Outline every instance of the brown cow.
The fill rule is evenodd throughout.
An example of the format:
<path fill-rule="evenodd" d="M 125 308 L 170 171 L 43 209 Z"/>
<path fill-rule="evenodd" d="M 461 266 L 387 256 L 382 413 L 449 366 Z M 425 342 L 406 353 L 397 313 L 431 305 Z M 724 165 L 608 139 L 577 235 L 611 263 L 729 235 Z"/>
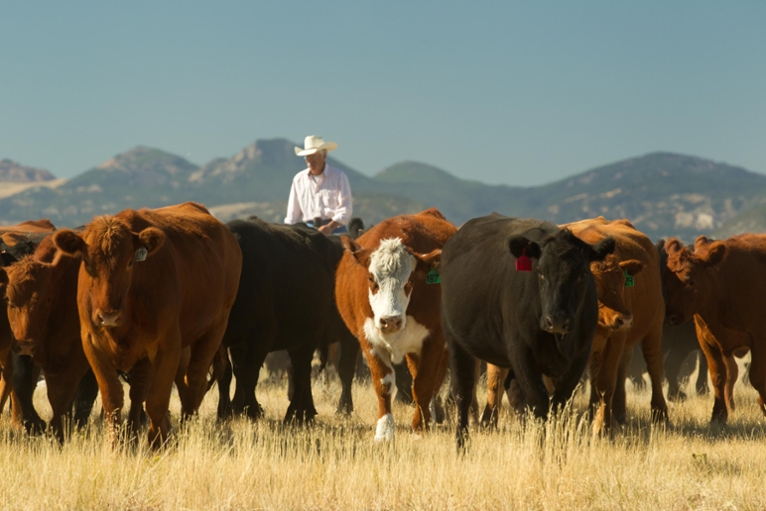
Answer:
<path fill-rule="evenodd" d="M 665 310 L 661 282 L 658 252 L 649 238 L 637 230 L 626 220 L 608 221 L 602 217 L 566 224 L 576 236 L 588 243 L 596 243 L 609 236 L 616 240 L 616 250 L 603 261 L 591 263 L 599 304 L 599 320 L 591 352 L 590 368 L 591 386 L 591 408 L 599 407 L 593 423 L 593 431 L 597 434 L 610 431 L 613 416 L 619 423 L 625 420 L 625 382 L 633 346 L 640 341 L 652 383 L 651 409 L 653 420 L 667 419 L 667 405 L 662 392 L 663 374 L 663 362 L 661 341 Z"/>
<path fill-rule="evenodd" d="M 52 410 L 51 428 L 61 442 L 64 437 L 62 418 L 70 409 L 78 384 L 90 367 L 83 351 L 80 336 L 80 325 L 77 307 L 77 286 L 80 261 L 69 257 L 63 257 L 54 245 L 52 235 L 42 241 L 33 254 L 4 270 L 0 270 L 0 283 L 6 284 L 6 295 L 8 303 L 8 318 L 14 335 L 22 353 L 33 355 L 33 359 L 44 371 L 48 395 Z"/>
<path fill-rule="evenodd" d="M 667 269 L 663 276 L 667 302 L 666 321 L 670 324 L 679 324 L 693 317 L 700 346 L 707 359 L 715 396 L 712 421 L 726 422 L 728 415 L 726 400 L 728 375 L 731 374 L 732 356 L 748 347 L 751 351 L 750 382 L 758 392 L 761 409 L 766 415 L 766 322 L 760 298 L 766 285 L 766 235 L 745 234 L 719 241 L 710 241 L 704 235 L 697 238 L 693 252 L 674 237 L 664 244 L 668 254 Z"/>
<path fill-rule="evenodd" d="M 19 426 L 25 422 L 29 430 L 36 430 L 44 427 L 44 423 L 37 415 L 31 403 L 31 395 L 26 399 L 23 407 L 16 392 L 13 392 L 13 365 L 11 352 L 14 342 L 7 315 L 0 313 L 0 362 L 2 366 L 2 378 L 0 382 L 0 411 L 10 394 L 12 401 L 12 424 Z M 9 266 L 26 254 L 30 253 L 34 248 L 30 243 L 30 235 L 45 233 L 54 231 L 55 227 L 47 218 L 34 221 L 28 221 L 12 226 L 0 226 L 0 258 L 2 258 L 2 266 Z M 25 416 L 21 416 L 23 411 Z"/>
<path fill-rule="evenodd" d="M 412 395 L 416 405 L 412 426 L 415 431 L 426 430 L 431 420 L 430 403 L 440 387 L 446 373 L 448 358 L 440 322 L 440 287 L 436 271 L 444 243 L 458 230 L 433 208 L 414 215 L 402 215 L 387 220 L 366 231 L 356 242 L 344 237 L 344 244 L 347 249 L 337 270 L 336 283 L 336 297 L 338 308 L 349 330 L 358 337 L 371 370 L 374 388 L 378 397 L 378 417 L 375 441 L 391 441 L 395 430 L 391 407 L 391 396 L 395 379 L 392 363 L 399 363 L 405 356 L 413 378 Z M 427 273 L 431 283 L 427 283 Z"/>
<path fill-rule="evenodd" d="M 217 353 L 237 291 L 242 259 L 239 244 L 228 228 L 213 217 L 204 206 L 192 202 L 158 209 L 125 210 L 114 216 L 96 217 L 81 234 L 65 229 L 54 234 L 54 243 L 65 254 L 82 258 L 78 282 L 78 307 L 83 348 L 97 379 L 109 426 L 109 437 L 113 443 L 123 404 L 123 392 L 116 370 L 131 371 L 131 402 L 146 403 L 146 411 L 151 421 L 148 437 L 152 447 L 159 447 L 168 435 L 167 413 L 171 390 L 185 348 L 189 348 L 189 360 L 179 392 L 183 416 L 196 413 L 206 389 L 208 369 Z M 134 435 L 139 427 L 140 407 L 131 406 L 130 424 Z"/>

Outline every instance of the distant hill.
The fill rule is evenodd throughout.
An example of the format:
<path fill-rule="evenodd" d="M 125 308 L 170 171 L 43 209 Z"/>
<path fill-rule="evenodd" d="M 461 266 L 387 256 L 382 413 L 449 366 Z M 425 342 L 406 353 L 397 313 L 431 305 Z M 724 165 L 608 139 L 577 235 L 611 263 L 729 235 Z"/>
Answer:
<path fill-rule="evenodd" d="M 24 166 L 18 163 L 8 159 L 2 159 L 0 162 L 0 182 L 11 182 L 18 183 L 41 182 L 53 180 L 56 177 L 47 170 Z"/>
<path fill-rule="evenodd" d="M 542 186 L 527 188 L 487 184 L 461 179 L 442 169 L 424 163 L 404 161 L 386 168 L 370 177 L 331 157 L 328 162 L 348 173 L 354 196 L 354 214 L 373 224 L 395 214 L 418 211 L 433 206 L 439 208 L 449 220 L 459 225 L 471 218 L 495 211 L 506 215 L 544 218 L 559 224 L 601 215 L 611 218 L 627 218 L 652 237 L 675 235 L 688 239 L 729 226 L 734 229 L 757 225 L 757 208 L 766 207 L 766 176 L 738 167 L 690 156 L 668 153 L 653 153 L 603 166 Z M 153 207 L 193 200 L 204 203 L 223 219 L 254 214 L 273 221 L 282 221 L 290 185 L 294 175 L 305 167 L 303 159 L 295 156 L 293 142 L 280 138 L 256 141 L 229 158 L 219 158 L 199 167 L 178 156 L 156 149 L 137 147 L 117 156 L 55 188 L 34 187 L 0 200 L 0 222 L 13 223 L 31 218 L 50 217 L 57 225 L 72 226 L 84 223 L 97 214 L 114 213 L 126 208 Z"/>

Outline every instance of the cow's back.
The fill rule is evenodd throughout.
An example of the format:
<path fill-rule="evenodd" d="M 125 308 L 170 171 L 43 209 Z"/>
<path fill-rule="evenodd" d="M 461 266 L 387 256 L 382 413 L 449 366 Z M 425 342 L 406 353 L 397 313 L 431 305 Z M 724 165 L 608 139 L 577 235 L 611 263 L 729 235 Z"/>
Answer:
<path fill-rule="evenodd" d="M 243 259 L 239 290 L 224 341 L 227 346 L 239 339 L 245 334 L 244 329 L 260 329 L 277 328 L 277 338 L 271 350 L 286 349 L 292 338 L 311 330 L 324 327 L 332 301 L 332 288 L 334 271 L 340 256 L 340 250 L 324 235 L 313 229 L 267 223 L 259 219 L 231 221 L 227 225 L 238 238 L 242 249 Z"/>

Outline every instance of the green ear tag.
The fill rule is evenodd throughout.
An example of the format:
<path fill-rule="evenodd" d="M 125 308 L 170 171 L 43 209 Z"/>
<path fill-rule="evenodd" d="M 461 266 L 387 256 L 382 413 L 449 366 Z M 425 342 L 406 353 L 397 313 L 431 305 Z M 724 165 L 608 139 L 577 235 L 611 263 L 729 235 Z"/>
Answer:
<path fill-rule="evenodd" d="M 634 287 L 634 277 L 630 275 L 626 270 L 625 272 L 625 287 Z"/>
<path fill-rule="evenodd" d="M 426 275 L 426 284 L 439 284 L 441 281 L 440 275 L 438 271 L 436 269 L 432 268 Z"/>

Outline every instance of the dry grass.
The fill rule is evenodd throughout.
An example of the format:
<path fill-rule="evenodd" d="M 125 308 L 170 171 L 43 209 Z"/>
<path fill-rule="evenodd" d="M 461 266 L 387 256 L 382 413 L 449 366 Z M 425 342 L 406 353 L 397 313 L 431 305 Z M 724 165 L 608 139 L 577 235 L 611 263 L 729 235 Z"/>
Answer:
<path fill-rule="evenodd" d="M 630 423 L 611 440 L 592 440 L 587 422 L 580 417 L 586 403 L 582 393 L 576 399 L 573 413 L 543 425 L 531 422 L 524 427 L 506 412 L 501 416 L 499 432 L 472 431 L 470 450 L 464 457 L 456 454 L 453 424 L 436 427 L 433 433 L 417 439 L 408 431 L 411 409 L 396 407 L 397 437 L 393 445 L 375 445 L 373 440 L 376 404 L 370 385 L 355 385 L 354 395 L 357 411 L 350 419 L 333 416 L 340 385 L 317 382 L 314 388 L 319 414 L 315 428 L 293 430 L 282 428 L 279 420 L 286 409 L 285 386 L 262 385 L 258 395 L 268 417 L 256 425 L 240 419 L 222 427 L 214 422 L 216 395 L 207 395 L 200 417 L 176 431 L 175 445 L 156 455 L 143 448 L 113 451 L 104 445 L 102 425 L 95 410 L 89 432 L 76 434 L 63 448 L 47 437 L 32 438 L 10 429 L 7 412 L 0 422 L 0 507 L 7 509 L 134 509 L 138 510 L 229 509 L 563 509 L 763 509 L 766 505 L 766 450 L 763 446 L 766 429 L 751 386 L 737 386 L 738 407 L 726 427 L 712 427 L 707 424 L 713 400 L 707 396 L 695 397 L 682 404 L 671 404 L 672 427 L 652 428 L 649 423 L 649 394 L 629 391 Z M 43 391 L 36 394 L 38 409 L 49 414 Z"/>

